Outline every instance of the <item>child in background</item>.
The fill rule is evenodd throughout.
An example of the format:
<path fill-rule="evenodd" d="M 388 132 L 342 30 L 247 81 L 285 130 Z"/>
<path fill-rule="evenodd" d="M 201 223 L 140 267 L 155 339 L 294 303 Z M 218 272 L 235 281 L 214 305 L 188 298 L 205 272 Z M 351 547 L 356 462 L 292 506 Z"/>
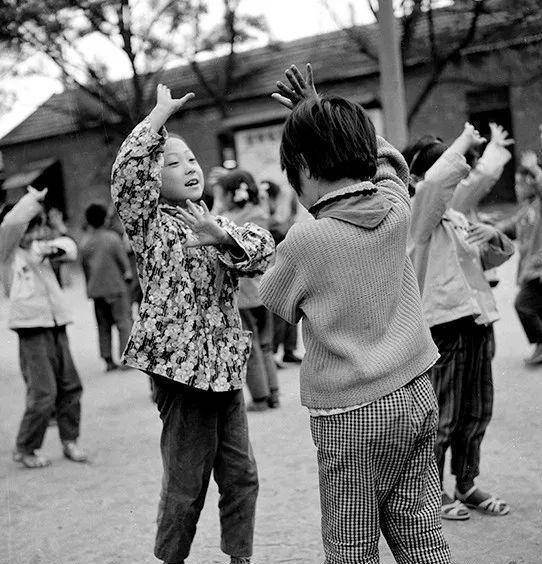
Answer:
<path fill-rule="evenodd" d="M 154 555 L 165 562 L 179 564 L 188 556 L 212 471 L 220 491 L 219 507 L 222 536 L 221 547 L 234 564 L 249 563 L 252 550 L 258 481 L 256 465 L 249 439 L 242 387 L 250 345 L 250 334 L 242 329 L 236 303 L 239 277 L 263 274 L 273 257 L 274 245 L 268 232 L 250 222 L 240 227 L 225 218 L 213 216 L 201 200 L 204 188 L 202 171 L 192 151 L 180 137 L 167 135 L 163 124 L 194 95 L 190 93 L 180 99 L 172 99 L 169 89 L 159 84 L 156 105 L 148 117 L 133 130 L 121 147 L 112 171 L 112 197 L 135 253 L 144 297 L 124 354 L 124 362 L 153 376 L 155 398 L 163 424 L 161 447 L 164 472 Z"/>
<path fill-rule="evenodd" d="M 75 260 L 77 252 L 75 243 L 66 236 L 46 241 L 47 231 L 42 203 L 48 190 L 38 191 L 29 186 L 28 192 L 12 209 L 4 208 L 0 217 L 0 263 L 4 287 L 9 299 L 9 327 L 18 334 L 21 369 L 27 390 L 26 397 L 26 407 L 16 440 L 16 447 L 13 458 L 28 468 L 41 468 L 49 465 L 51 461 L 37 452 L 41 447 L 52 415 L 56 411 L 56 419 L 65 457 L 76 462 L 85 462 L 87 457 L 76 443 L 79 436 L 82 386 L 71 356 L 66 328 L 71 319 L 63 294 L 51 265 L 50 259 Z"/>
<path fill-rule="evenodd" d="M 510 508 L 503 500 L 481 490 L 473 483 L 479 472 L 480 446 L 492 413 L 493 398 L 492 363 L 494 346 L 492 325 L 498 318 L 497 306 L 483 271 L 498 266 L 510 258 L 515 249 L 507 237 L 491 226 L 471 221 L 462 213 L 450 207 L 452 202 L 461 200 L 466 195 L 476 200 L 482 186 L 491 186 L 497 179 L 495 173 L 499 168 L 507 135 L 496 136 L 474 169 L 468 167 L 464 154 L 485 142 L 471 124 L 466 124 L 463 132 L 449 148 L 439 140 L 424 138 L 406 151 L 412 175 L 418 181 L 415 188 L 411 228 L 410 255 L 414 264 L 422 296 L 423 310 L 441 357 L 430 373 L 439 404 L 439 424 L 435 452 L 442 486 L 446 450 L 452 448 L 452 473 L 457 478 L 454 500 L 443 489 L 441 513 L 443 518 L 451 520 L 466 520 L 470 515 L 467 506 L 492 515 L 506 515 Z"/>
<path fill-rule="evenodd" d="M 326 564 L 378 562 L 378 544 L 381 530 L 398 563 L 450 564 L 450 552 L 441 530 L 438 475 L 433 452 L 438 409 L 427 371 L 439 357 L 424 319 L 414 271 L 406 252 L 410 212 L 407 165 L 399 152 L 375 134 L 374 127 L 362 106 L 337 96 L 317 96 L 309 66 L 306 80 L 294 66 L 287 73 L 292 89 L 279 82 L 280 93 L 273 96 L 292 110 L 283 130 L 280 162 L 302 203 L 316 219 L 294 225 L 277 249 L 276 263 L 263 277 L 259 295 L 266 306 L 294 325 L 301 318 L 306 354 L 301 365 L 301 402 L 310 409 L 310 424 L 318 458 L 323 538 Z"/>
<path fill-rule="evenodd" d="M 284 188 L 270 180 L 264 180 L 262 185 L 267 194 L 270 214 L 270 231 L 273 236 L 276 245 L 283 241 L 288 231 L 295 222 L 298 209 L 298 203 L 295 193 L 291 187 Z M 283 350 L 282 361 L 276 360 L 277 368 L 285 368 L 284 362 L 299 364 L 302 360 L 295 353 L 297 346 L 297 326 L 290 324 L 277 315 L 273 315 L 274 336 L 273 341 L 273 350 L 276 355 L 282 344 Z"/>
<path fill-rule="evenodd" d="M 515 308 L 528 340 L 533 346 L 533 351 L 531 356 L 525 360 L 525 364 L 533 366 L 542 364 L 542 219 L 541 215 L 542 189 L 542 169 L 539 165 L 536 154 L 530 150 L 522 154 L 521 165 L 516 174 L 516 182 L 515 187 L 519 208 L 513 216 L 497 224 L 497 228 L 515 238 L 518 244 L 519 259 L 517 277 L 517 282 L 520 289 L 515 301 Z"/>
<path fill-rule="evenodd" d="M 119 359 L 128 341 L 132 325 L 131 305 L 128 291 L 128 287 L 133 277 L 128 256 L 117 233 L 105 227 L 107 208 L 100 204 L 91 204 L 86 210 L 85 215 L 88 229 L 81 243 L 81 252 L 82 264 L 87 283 L 87 293 L 89 298 L 93 300 L 98 329 L 100 356 L 105 361 L 107 372 L 117 369 L 119 365 L 113 360 L 112 347 L 112 327 L 116 326 L 119 337 Z"/>
<path fill-rule="evenodd" d="M 240 278 L 238 305 L 244 328 L 252 332 L 253 338 L 252 349 L 248 360 L 246 382 L 253 400 L 247 407 L 247 411 L 262 411 L 279 406 L 279 385 L 273 355 L 273 318 L 271 312 L 263 306 L 258 292 L 260 277 Z M 220 180 L 225 206 L 222 215 L 239 225 L 251 222 L 265 229 L 269 229 L 269 213 L 262 205 L 257 184 L 250 173 L 239 169 L 227 173 Z"/>

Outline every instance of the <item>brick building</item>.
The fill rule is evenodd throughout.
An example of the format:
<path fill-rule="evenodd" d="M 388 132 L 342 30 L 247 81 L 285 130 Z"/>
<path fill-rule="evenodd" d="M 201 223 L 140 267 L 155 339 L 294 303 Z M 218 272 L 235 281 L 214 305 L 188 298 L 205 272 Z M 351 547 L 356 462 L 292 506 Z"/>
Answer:
<path fill-rule="evenodd" d="M 171 120 L 170 128 L 182 134 L 196 154 L 205 172 L 226 159 L 233 159 L 259 177 L 282 179 L 278 163 L 278 149 L 281 127 L 287 112 L 269 98 L 275 84 L 289 64 L 312 61 L 320 91 L 337 93 L 359 101 L 368 107 L 379 129 L 382 121 L 379 99 L 378 67 L 375 61 L 360 52 L 349 33 L 344 30 L 264 47 L 240 53 L 234 85 L 229 95 L 228 117 L 222 118 L 188 66 L 168 70 L 159 78 L 177 95 L 192 90 L 197 97 L 182 115 Z M 482 16 L 475 39 L 448 68 L 411 123 L 410 138 L 430 132 L 448 141 L 461 130 L 463 122 L 468 119 L 484 129 L 492 119 L 505 126 L 516 139 L 515 151 L 539 147 L 538 124 L 542 123 L 542 82 L 541 78 L 542 18 L 541 14 L 518 21 L 486 15 Z M 86 112 L 78 91 L 67 91 L 54 96 L 23 122 L 0 140 L 5 179 L 0 194 L 5 201 L 17 199 L 28 183 L 49 187 L 50 203 L 63 209 L 74 227 L 80 224 L 84 208 L 91 201 L 108 199 L 108 181 L 111 165 L 120 142 L 99 121 L 83 127 L 77 117 L 79 109 Z M 412 104 L 430 76 L 428 32 L 424 18 L 414 32 L 405 66 L 405 83 L 408 106 Z M 466 31 L 469 19 L 442 10 L 435 19 L 438 40 L 454 44 Z M 511 162 L 494 195 L 498 200 L 513 200 L 513 166 Z M 365 26 L 368 42 L 376 47 L 378 29 L 374 26 Z M 220 59 L 203 62 L 203 70 L 210 78 Z"/>

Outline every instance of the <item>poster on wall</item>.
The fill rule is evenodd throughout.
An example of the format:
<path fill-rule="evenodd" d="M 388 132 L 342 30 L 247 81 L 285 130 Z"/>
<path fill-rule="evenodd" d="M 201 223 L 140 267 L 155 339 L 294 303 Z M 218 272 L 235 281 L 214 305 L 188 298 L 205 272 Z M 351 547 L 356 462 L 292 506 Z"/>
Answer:
<path fill-rule="evenodd" d="M 237 161 L 240 167 L 250 172 L 255 178 L 257 182 L 261 182 L 265 180 L 272 180 L 282 185 L 287 182 L 285 177 L 280 168 L 280 161 L 279 152 L 283 123 L 270 125 L 242 130 L 235 132 L 235 141 L 237 157 Z"/>

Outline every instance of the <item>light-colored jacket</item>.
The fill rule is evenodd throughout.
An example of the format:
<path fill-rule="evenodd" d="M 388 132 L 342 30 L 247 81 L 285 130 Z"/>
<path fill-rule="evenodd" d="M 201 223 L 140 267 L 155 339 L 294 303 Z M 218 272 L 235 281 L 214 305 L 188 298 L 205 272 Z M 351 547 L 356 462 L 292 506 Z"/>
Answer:
<path fill-rule="evenodd" d="M 50 261 L 41 254 L 35 245 L 23 250 L 19 245 L 27 229 L 29 223 L 41 210 L 41 206 L 32 194 L 26 194 L 6 216 L 0 227 L 0 261 L 3 287 L 10 302 L 8 317 L 8 326 L 13 329 L 62 326 L 72 321 L 71 313 L 67 307 L 65 297 L 52 268 Z M 65 251 L 65 260 L 75 260 L 77 255 L 76 244 L 67 236 L 55 240 L 55 244 Z"/>
<path fill-rule="evenodd" d="M 484 271 L 498 266 L 507 260 L 514 252 L 513 244 L 505 235 L 499 234 L 498 241 L 486 244 L 481 247 L 468 244 L 465 240 L 470 223 L 462 212 L 449 208 L 455 197 L 457 208 L 463 206 L 456 202 L 471 198 L 469 194 L 481 191 L 481 187 L 495 182 L 495 172 L 483 161 L 471 170 L 463 156 L 447 150 L 426 174 L 424 180 L 418 184 L 414 200 L 410 233 L 409 253 L 415 268 L 421 293 L 424 313 L 430 327 L 466 317 L 473 316 L 478 324 L 484 325 L 492 323 L 499 317 L 492 291 L 484 275 Z"/>

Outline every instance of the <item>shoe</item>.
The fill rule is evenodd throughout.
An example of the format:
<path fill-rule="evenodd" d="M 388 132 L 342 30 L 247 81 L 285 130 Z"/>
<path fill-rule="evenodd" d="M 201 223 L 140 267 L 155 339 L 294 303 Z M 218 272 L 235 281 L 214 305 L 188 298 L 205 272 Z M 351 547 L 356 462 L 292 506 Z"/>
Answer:
<path fill-rule="evenodd" d="M 13 461 L 21 463 L 27 468 L 43 468 L 51 465 L 51 461 L 42 455 L 35 452 L 29 453 L 23 453 L 18 451 L 14 451 L 12 457 Z"/>
<path fill-rule="evenodd" d="M 120 367 L 113 361 L 107 361 L 105 371 L 108 372 L 114 371 L 118 369 Z"/>
<path fill-rule="evenodd" d="M 232 555 L 230 562 L 230 564 L 250 564 L 251 560 L 250 557 L 233 557 Z"/>
<path fill-rule="evenodd" d="M 62 441 L 63 448 L 63 452 L 64 456 L 70 460 L 75 462 L 84 463 L 88 461 L 88 458 L 85 452 L 80 449 L 77 444 L 73 441 Z"/>
<path fill-rule="evenodd" d="M 256 401 L 252 401 L 248 404 L 246 408 L 247 412 L 262 412 L 268 410 L 269 408 L 267 401 L 267 397 L 266 399 Z"/>
<path fill-rule="evenodd" d="M 279 390 L 272 390 L 270 394 L 267 399 L 267 404 L 269 408 L 278 408 L 280 405 L 279 394 Z"/>
<path fill-rule="evenodd" d="M 291 363 L 300 364 L 302 361 L 302 359 L 294 354 L 293 352 L 286 352 L 283 357 L 283 362 L 287 363 Z"/>

